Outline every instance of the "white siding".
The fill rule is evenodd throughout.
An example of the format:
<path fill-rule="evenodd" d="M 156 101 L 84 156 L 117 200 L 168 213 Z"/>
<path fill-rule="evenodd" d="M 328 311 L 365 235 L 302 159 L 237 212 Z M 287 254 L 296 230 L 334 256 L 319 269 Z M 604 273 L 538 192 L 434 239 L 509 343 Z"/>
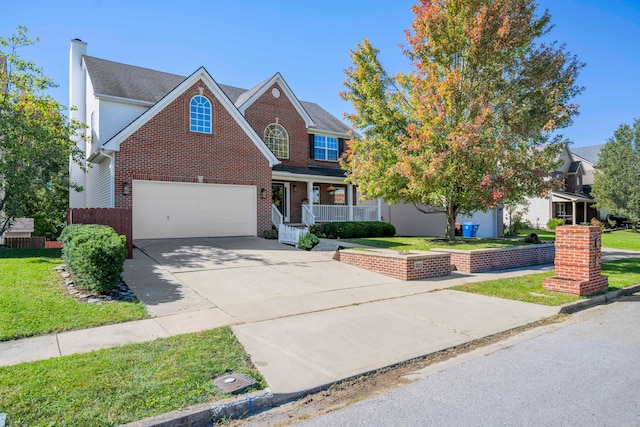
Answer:
<path fill-rule="evenodd" d="M 148 109 L 148 107 L 142 107 L 124 103 L 120 103 L 112 101 L 101 100 L 100 105 L 99 138 L 102 145 Z"/>
<path fill-rule="evenodd" d="M 479 211 L 470 216 L 459 215 L 455 221 L 459 223 L 470 222 L 480 224 L 476 234 L 476 237 L 492 238 L 497 236 L 497 210 L 495 209 L 485 212 Z"/>
<path fill-rule="evenodd" d="M 396 229 L 396 235 L 401 236 L 445 236 L 446 221 L 444 213 L 438 212 L 437 213 L 425 214 L 417 210 L 413 204 L 400 203 L 391 205 L 385 202 L 381 202 L 381 215 L 383 221 L 391 223 Z M 366 206 L 377 206 L 377 200 L 363 200 L 358 197 L 357 205 Z"/>
<path fill-rule="evenodd" d="M 546 228 L 547 223 L 550 218 L 550 200 L 547 198 L 532 198 L 527 200 L 531 203 L 528 208 L 528 212 L 524 215 L 523 219 L 535 228 Z M 509 221 L 507 210 L 506 208 L 504 211 L 504 219 L 506 225 Z"/>
<path fill-rule="evenodd" d="M 112 193 L 111 184 L 111 170 L 110 166 L 111 162 L 108 158 L 97 164 L 92 164 L 87 173 L 87 207 L 113 207 L 111 193 Z"/>

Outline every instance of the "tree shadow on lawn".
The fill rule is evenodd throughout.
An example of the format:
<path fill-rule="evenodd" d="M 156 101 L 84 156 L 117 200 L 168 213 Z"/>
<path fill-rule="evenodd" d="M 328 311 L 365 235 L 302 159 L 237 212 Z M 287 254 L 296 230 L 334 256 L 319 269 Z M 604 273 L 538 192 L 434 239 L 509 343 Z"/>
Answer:
<path fill-rule="evenodd" d="M 13 259 L 20 258 L 61 258 L 62 250 L 58 248 L 54 249 L 43 249 L 21 248 L 4 248 L 0 250 L 0 259 L 9 258 Z M 47 262 L 44 260 L 34 260 L 31 262 Z"/>

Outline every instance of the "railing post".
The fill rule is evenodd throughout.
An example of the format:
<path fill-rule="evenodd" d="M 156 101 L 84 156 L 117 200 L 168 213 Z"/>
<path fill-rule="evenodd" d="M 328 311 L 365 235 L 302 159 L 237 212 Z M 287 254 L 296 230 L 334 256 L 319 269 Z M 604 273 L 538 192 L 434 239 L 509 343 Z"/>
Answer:
<path fill-rule="evenodd" d="M 353 221 L 353 185 L 348 183 L 347 187 L 348 195 L 347 193 L 348 213 L 348 219 L 349 221 Z"/>

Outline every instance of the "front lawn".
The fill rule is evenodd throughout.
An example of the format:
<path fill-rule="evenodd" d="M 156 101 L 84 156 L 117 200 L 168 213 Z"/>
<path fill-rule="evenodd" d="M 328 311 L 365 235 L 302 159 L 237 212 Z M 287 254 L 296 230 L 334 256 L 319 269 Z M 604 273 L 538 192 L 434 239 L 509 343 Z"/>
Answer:
<path fill-rule="evenodd" d="M 640 251 L 640 232 L 634 232 L 631 230 L 620 230 L 616 231 L 602 233 L 602 246 L 608 248 Z"/>
<path fill-rule="evenodd" d="M 218 392 L 213 383 L 213 379 L 230 371 L 242 373 L 257 380 L 256 390 L 264 388 L 266 383 L 257 370 L 251 367 L 249 358 L 228 327 L 162 339 L 147 343 L 137 344 L 0 368 L 0 412 L 6 413 L 8 425 L 23 426 L 111 426 L 135 421 L 193 405 L 222 399 L 230 396 Z"/>
<path fill-rule="evenodd" d="M 479 249 L 498 248 L 519 245 L 525 245 L 524 241 L 517 241 L 501 239 L 467 238 L 458 237 L 455 241 L 447 242 L 440 238 L 430 237 L 377 237 L 375 238 L 365 238 L 343 239 L 343 241 L 352 243 L 381 248 L 395 250 L 416 250 L 427 251 L 431 249 L 438 248 L 469 250 Z"/>
<path fill-rule="evenodd" d="M 518 231 L 517 236 L 523 238 L 529 234 L 534 233 L 538 236 L 539 240 L 544 241 L 551 242 L 555 241 L 555 232 L 550 230 L 534 229 L 525 229 Z"/>
<path fill-rule="evenodd" d="M 554 275 L 554 272 L 546 272 L 516 277 L 456 286 L 452 289 L 468 292 L 544 305 L 554 306 L 561 305 L 584 298 L 546 290 L 542 288 L 543 279 Z M 628 258 L 602 263 L 602 274 L 609 277 L 609 290 L 615 290 L 640 283 L 640 258 Z"/>
<path fill-rule="evenodd" d="M 99 304 L 79 303 L 66 294 L 58 276 L 52 269 L 62 263 L 60 249 L 0 249 L 0 341 L 4 341 L 62 331 L 92 327 L 141 319 L 147 317 L 146 309 L 141 302 L 116 302 Z"/>

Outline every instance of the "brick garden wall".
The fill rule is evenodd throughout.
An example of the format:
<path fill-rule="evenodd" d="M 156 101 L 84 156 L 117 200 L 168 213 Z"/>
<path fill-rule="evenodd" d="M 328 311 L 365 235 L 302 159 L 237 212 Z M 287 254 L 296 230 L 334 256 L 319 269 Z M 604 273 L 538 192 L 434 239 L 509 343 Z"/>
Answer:
<path fill-rule="evenodd" d="M 499 270 L 545 264 L 552 264 L 555 256 L 555 246 L 552 244 L 539 244 L 528 246 L 517 246 L 505 248 L 474 250 L 469 251 L 450 249 L 433 249 L 432 252 L 445 252 L 451 254 L 451 262 L 459 272 L 472 273 Z"/>
<path fill-rule="evenodd" d="M 351 250 L 346 249 L 338 252 L 336 259 L 342 262 L 402 280 L 413 280 L 445 276 L 450 275 L 451 267 L 450 255 L 446 253 L 435 254 L 429 253 L 413 254 L 403 255 L 371 251 Z"/>

